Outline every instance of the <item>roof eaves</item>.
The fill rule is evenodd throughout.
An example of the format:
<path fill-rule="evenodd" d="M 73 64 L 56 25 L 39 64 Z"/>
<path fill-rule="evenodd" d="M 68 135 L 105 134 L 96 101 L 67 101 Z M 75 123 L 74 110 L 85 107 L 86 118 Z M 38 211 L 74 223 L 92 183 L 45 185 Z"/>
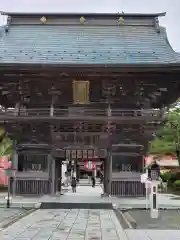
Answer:
<path fill-rule="evenodd" d="M 31 67 L 43 68 L 41 69 L 48 67 L 57 68 L 61 67 L 68 68 L 79 68 L 77 67 L 86 68 L 108 69 L 109 68 L 114 69 L 114 71 L 116 71 L 120 72 L 124 69 L 130 68 L 131 69 L 134 71 L 133 69 L 138 70 L 156 71 L 156 69 L 164 69 L 167 71 L 172 69 L 180 71 L 180 61 L 176 63 L 155 63 L 157 64 L 152 63 L 126 64 L 83 64 L 70 64 L 42 63 L 0 63 L 0 68 L 10 68 L 13 66 L 17 68 L 33 68 Z"/>
<path fill-rule="evenodd" d="M 78 17 L 83 15 L 84 16 L 89 17 L 93 16 L 100 17 L 115 17 L 119 16 L 130 17 L 158 17 L 165 16 L 166 14 L 166 12 L 158 13 L 126 13 L 122 12 L 114 13 L 91 13 L 86 12 L 82 13 L 82 12 L 77 13 L 69 12 L 70 13 L 64 12 L 65 13 L 61 12 L 62 13 L 58 12 L 6 12 L 0 11 L 1 15 L 18 16 L 40 16 L 44 15 L 49 16 L 61 16 L 63 17 L 68 16 L 72 16 L 72 17 L 76 16 Z"/>

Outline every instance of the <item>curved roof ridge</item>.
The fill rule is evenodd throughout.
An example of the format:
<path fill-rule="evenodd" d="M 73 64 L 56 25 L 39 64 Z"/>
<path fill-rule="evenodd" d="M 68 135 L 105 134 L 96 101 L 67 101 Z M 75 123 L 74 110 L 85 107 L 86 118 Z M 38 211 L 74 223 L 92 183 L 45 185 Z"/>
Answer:
<path fill-rule="evenodd" d="M 167 45 L 173 53 L 174 55 L 174 59 L 178 61 L 180 61 L 180 53 L 176 52 L 173 48 L 169 41 L 167 34 L 166 27 L 160 26 L 161 34 L 163 35 L 164 39 L 165 40 Z"/>
<path fill-rule="evenodd" d="M 126 13 L 122 12 L 112 13 L 101 13 L 83 12 L 46 12 L 8 12 L 0 11 L 1 16 L 2 15 L 17 16 L 35 16 L 39 15 L 54 16 L 87 16 L 112 17 L 122 16 L 133 17 L 158 17 L 165 16 L 166 14 L 166 12 L 156 13 Z"/>
<path fill-rule="evenodd" d="M 176 60 L 180 62 L 180 52 L 175 52 L 176 58 Z"/>
<path fill-rule="evenodd" d="M 6 26 L 2 25 L 0 27 L 0 38 L 3 36 L 4 28 Z"/>

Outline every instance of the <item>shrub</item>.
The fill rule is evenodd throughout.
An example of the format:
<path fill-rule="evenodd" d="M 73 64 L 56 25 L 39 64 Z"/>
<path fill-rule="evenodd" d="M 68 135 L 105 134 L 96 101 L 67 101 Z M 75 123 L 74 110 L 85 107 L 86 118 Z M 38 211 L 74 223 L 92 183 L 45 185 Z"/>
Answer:
<path fill-rule="evenodd" d="M 178 181 L 177 177 L 177 173 L 173 172 L 169 172 L 170 174 L 169 178 L 169 182 L 174 183 L 177 179 Z"/>
<path fill-rule="evenodd" d="M 178 172 L 168 172 L 161 174 L 161 178 L 163 182 L 168 182 L 168 184 L 172 184 L 173 183 L 177 180 L 180 180 L 180 173 Z"/>
<path fill-rule="evenodd" d="M 175 175 L 176 173 L 176 180 L 180 180 L 180 172 L 176 172 Z"/>
<path fill-rule="evenodd" d="M 163 182 L 169 182 L 169 181 L 171 177 L 171 172 L 167 172 L 160 175 L 160 176 Z"/>
<path fill-rule="evenodd" d="M 176 180 L 173 184 L 174 189 L 176 190 L 180 190 L 180 180 Z"/>

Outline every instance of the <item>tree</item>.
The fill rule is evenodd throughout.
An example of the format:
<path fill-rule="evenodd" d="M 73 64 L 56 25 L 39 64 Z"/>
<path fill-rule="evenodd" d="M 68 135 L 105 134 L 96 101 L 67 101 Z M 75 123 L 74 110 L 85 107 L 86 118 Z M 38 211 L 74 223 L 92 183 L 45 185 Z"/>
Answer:
<path fill-rule="evenodd" d="M 5 130 L 3 126 L 0 126 L 0 156 L 2 156 L 11 155 L 13 151 L 13 142 L 10 138 L 6 136 L 6 134 Z"/>
<path fill-rule="evenodd" d="M 155 139 L 150 142 L 149 147 L 149 152 L 150 154 L 159 155 L 171 155 L 176 156 L 180 164 L 180 108 L 177 106 L 168 111 L 166 121 L 162 128 L 160 128 L 156 133 L 156 135 Z"/>

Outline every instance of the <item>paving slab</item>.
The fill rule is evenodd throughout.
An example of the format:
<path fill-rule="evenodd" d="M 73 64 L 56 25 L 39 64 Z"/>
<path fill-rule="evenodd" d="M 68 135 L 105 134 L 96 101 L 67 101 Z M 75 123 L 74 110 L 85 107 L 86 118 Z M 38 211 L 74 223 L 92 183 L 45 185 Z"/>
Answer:
<path fill-rule="evenodd" d="M 98 210 L 72 209 L 70 210 L 56 209 L 53 210 L 38 210 L 24 218 L 15 223 L 6 229 L 2 231 L 3 236 L 2 237 L 3 240 L 67 240 L 128 240 L 122 228 L 117 219 L 113 210 Z"/>
<path fill-rule="evenodd" d="M 135 230 L 129 229 L 125 231 L 129 240 L 157 240 L 161 239 L 166 240 L 180 240 L 180 230 L 148 230 L 150 229 L 142 230 Z"/>
<path fill-rule="evenodd" d="M 109 202 L 114 204 L 119 208 L 145 208 L 146 206 L 146 200 L 144 197 L 138 198 L 131 198 L 105 197 L 101 198 L 102 189 L 100 185 L 99 185 L 94 188 L 90 186 L 78 186 L 77 188 L 77 192 L 72 194 L 71 187 L 67 188 L 68 192 L 65 192 L 64 195 L 60 196 L 55 196 L 47 195 L 40 197 L 26 197 L 20 196 L 12 197 L 12 203 L 13 207 L 31 207 L 29 208 L 35 207 L 42 202 L 53 202 L 51 201 L 58 202 L 88 202 L 90 201 L 95 203 L 96 202 Z M 172 194 L 158 194 L 158 197 L 159 207 L 164 208 L 175 209 L 179 208 L 180 210 L 180 204 L 179 197 L 177 200 L 177 196 Z M 4 208 L 6 203 L 4 195 L 6 194 L 2 193 L 4 194 L 0 194 L 0 206 L 4 206 Z"/>
<path fill-rule="evenodd" d="M 150 211 L 148 210 L 139 210 L 131 209 L 133 210 L 129 210 L 128 213 L 132 218 L 134 222 L 135 220 L 136 225 L 135 229 L 145 229 L 170 230 L 180 230 L 180 210 L 175 210 L 177 209 L 171 210 L 161 210 L 159 211 L 159 215 L 157 219 L 152 219 L 150 215 Z"/>
<path fill-rule="evenodd" d="M 18 209 L 14 208 L 16 209 L 12 208 L 0 208 L 0 225 L 4 222 L 5 222 L 10 219 L 14 218 L 16 216 L 24 213 L 25 211 L 25 210 L 17 208 Z"/>
<path fill-rule="evenodd" d="M 102 190 L 101 186 L 96 186 L 94 189 L 90 186 L 78 186 L 77 188 L 77 192 L 72 194 L 71 187 L 68 187 L 67 192 L 60 196 L 60 195 L 53 196 L 51 195 L 45 195 L 41 197 L 31 197 L 25 196 L 27 197 L 20 196 L 12 197 L 12 206 L 16 208 L 18 207 L 21 208 L 39 208 L 42 202 L 56 202 L 67 203 L 71 202 L 78 203 L 90 203 L 88 202 L 95 203 L 102 203 L 106 202 L 111 203 L 117 208 L 124 209 L 145 209 L 146 207 L 146 200 L 144 197 L 136 198 L 129 198 L 107 197 L 101 197 Z M 159 207 L 163 209 L 180 209 L 180 204 L 179 197 L 177 200 L 177 196 L 172 194 L 160 194 L 159 193 L 158 198 Z M 6 202 L 4 197 L 4 193 L 0 195 L 0 207 L 6 207 Z"/>

